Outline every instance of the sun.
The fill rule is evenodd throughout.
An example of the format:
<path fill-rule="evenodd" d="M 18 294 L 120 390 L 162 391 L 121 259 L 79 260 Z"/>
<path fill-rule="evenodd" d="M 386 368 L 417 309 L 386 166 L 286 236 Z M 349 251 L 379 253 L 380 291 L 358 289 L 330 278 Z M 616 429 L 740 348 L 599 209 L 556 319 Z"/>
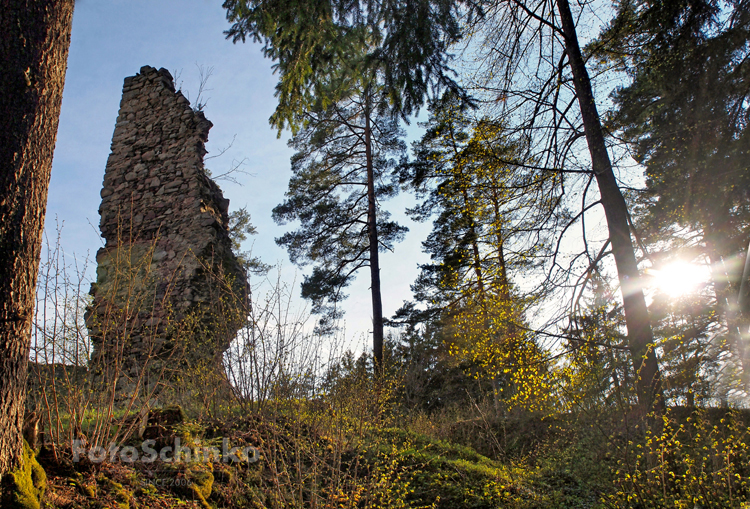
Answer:
<path fill-rule="evenodd" d="M 645 273 L 652 277 L 651 287 L 657 289 L 673 298 L 677 298 L 696 291 L 699 286 L 709 280 L 710 276 L 710 271 L 707 266 L 694 264 L 682 261 L 676 261 L 657 269 L 647 269 Z"/>

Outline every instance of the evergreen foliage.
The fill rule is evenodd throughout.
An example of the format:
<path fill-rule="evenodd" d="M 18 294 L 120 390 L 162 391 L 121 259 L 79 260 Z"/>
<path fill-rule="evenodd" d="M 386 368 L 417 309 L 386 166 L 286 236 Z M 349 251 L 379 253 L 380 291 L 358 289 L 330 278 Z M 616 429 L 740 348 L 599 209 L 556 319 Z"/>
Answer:
<path fill-rule="evenodd" d="M 368 198 L 368 159 L 363 142 L 367 123 L 372 122 L 372 164 L 375 198 L 379 203 L 395 195 L 398 189 L 391 177 L 392 169 L 400 159 L 404 149 L 398 122 L 391 114 L 368 110 L 365 94 L 358 94 L 345 101 L 307 113 L 307 125 L 289 142 L 298 152 L 292 157 L 292 173 L 285 201 L 273 210 L 274 219 L 281 224 L 299 220 L 300 228 L 285 234 L 276 241 L 287 248 L 292 262 L 302 265 L 313 262 L 314 268 L 302 284 L 302 296 L 313 301 L 313 312 L 324 314 L 320 324 L 328 330 L 340 313 L 336 306 L 346 295 L 341 291 L 349 285 L 358 269 L 370 266 L 370 232 Z M 402 239 L 406 229 L 389 219 L 389 213 L 379 208 L 377 215 L 378 250 L 392 249 L 394 243 Z"/>
<path fill-rule="evenodd" d="M 337 154 L 347 161 L 323 160 L 323 165 L 340 172 L 344 167 L 357 168 L 365 172 L 366 180 L 341 181 L 341 185 L 365 185 L 365 194 L 354 197 L 340 209 L 330 207 L 339 198 L 320 196 L 318 211 L 334 221 L 320 230 L 305 210 L 292 211 L 290 200 L 276 209 L 276 217 L 282 221 L 298 217 L 310 231 L 280 238 L 278 243 L 288 246 L 292 260 L 300 260 L 300 248 L 307 249 L 310 259 L 325 260 L 303 284 L 303 294 L 313 300 L 315 310 L 328 312 L 321 324 L 326 330 L 337 313 L 335 306 L 352 273 L 366 264 L 370 267 L 373 315 L 373 348 L 376 370 L 381 370 L 384 337 L 378 253 L 381 247 L 387 248 L 402 234 L 399 226 L 389 222 L 377 203 L 378 198 L 391 193 L 375 163 L 381 158 L 388 158 L 389 144 L 398 118 L 405 119 L 420 108 L 428 94 L 448 88 L 468 103 L 468 97 L 450 76 L 448 46 L 459 38 L 458 12 L 460 5 L 450 0 L 419 0 L 403 2 L 322 2 L 311 0 L 269 3 L 250 0 L 226 0 L 224 6 L 232 26 L 225 34 L 235 42 L 251 38 L 264 44 L 265 55 L 273 59 L 280 78 L 276 88 L 278 105 L 269 122 L 280 131 L 288 126 L 296 136 L 301 129 L 310 131 L 292 142 L 299 150 L 301 140 L 308 139 L 310 153 L 328 144 L 324 152 L 343 143 L 345 151 Z M 367 203 L 366 229 L 356 232 L 341 224 L 341 213 L 345 211 L 347 225 L 354 227 L 363 217 L 359 208 L 365 198 Z M 330 226 L 339 236 L 343 253 L 330 244 L 332 237 L 317 237 L 329 246 L 311 240 L 318 234 L 331 234 Z M 297 172 L 300 178 L 290 184 L 289 199 L 293 200 L 294 188 L 302 184 L 303 172 Z M 353 241 L 354 236 L 362 239 L 366 234 L 368 243 Z M 335 181 L 330 189 L 341 189 Z M 321 184 L 310 182 L 311 190 Z M 336 253 L 346 256 L 334 261 Z M 382 144 L 386 154 L 377 152 Z M 316 177 L 311 170 L 305 178 Z M 358 109 L 351 118 L 351 107 Z M 322 304 L 323 299 L 331 302 L 330 306 Z"/>
<path fill-rule="evenodd" d="M 358 63 L 352 74 L 376 76 L 382 85 L 377 101 L 395 114 L 406 118 L 421 107 L 427 95 L 446 88 L 453 91 L 469 103 L 469 98 L 454 80 L 449 64 L 448 47 L 460 38 L 459 11 L 463 3 L 450 0 L 417 0 L 392 2 L 295 0 L 275 2 L 263 2 L 256 0 L 226 0 L 227 18 L 233 25 L 225 34 L 235 42 L 250 39 L 264 44 L 264 54 L 276 62 L 275 69 L 281 75 L 275 91 L 280 102 L 270 122 L 281 131 L 287 125 L 294 132 L 305 123 L 299 113 L 312 109 L 322 100 L 324 109 L 349 92 L 344 87 L 338 91 L 326 87 L 327 77 L 339 73 L 355 59 Z M 364 38 L 368 46 L 362 60 L 357 53 L 352 59 L 352 48 L 359 48 Z"/>
<path fill-rule="evenodd" d="M 271 266 L 261 261 L 259 257 L 253 256 L 251 251 L 242 251 L 241 243 L 247 240 L 248 236 L 257 235 L 257 229 L 251 222 L 251 217 L 245 206 L 229 214 L 229 224 L 228 226 L 230 239 L 232 243 L 232 248 L 240 263 L 249 274 L 260 275 L 264 275 L 270 270 Z"/>
<path fill-rule="evenodd" d="M 422 308 L 409 303 L 396 313 L 395 320 L 413 324 L 432 319 L 440 323 L 444 348 L 453 362 L 469 367 L 475 376 L 488 377 L 503 394 L 507 404 L 533 406 L 531 399 L 544 398 L 547 373 L 543 351 L 537 347 L 524 318 L 525 309 L 532 299 L 513 286 L 510 276 L 538 266 L 548 235 L 539 225 L 556 212 L 558 175 L 525 169 L 522 162 L 523 144 L 508 139 L 503 123 L 487 119 L 473 120 L 455 95 L 448 93 L 432 104 L 425 134 L 415 145 L 415 161 L 401 167 L 400 179 L 425 199 L 409 212 L 415 219 L 424 221 L 434 216 L 433 230 L 423 244 L 433 263 L 421 265 L 421 272 L 412 289 Z"/>
<path fill-rule="evenodd" d="M 493 293 L 508 298 L 514 293 L 509 275 L 537 269 L 548 253 L 545 246 L 551 245 L 550 219 L 554 220 L 561 193 L 559 175 L 537 171 L 524 167 L 524 143 L 508 139 L 506 126 L 502 122 L 486 118 L 476 121 L 462 108 L 459 99 L 447 93 L 442 100 L 433 104 L 424 136 L 414 147 L 415 159 L 400 168 L 401 183 L 415 190 L 423 202 L 407 212 L 416 220 L 425 221 L 434 217 L 433 229 L 423 246 L 434 262 L 422 266 L 422 272 L 413 288 L 417 300 L 440 307 L 448 306 L 460 295 Z"/>
<path fill-rule="evenodd" d="M 590 291 L 580 311 L 572 316 L 566 332 L 567 366 L 561 371 L 564 387 L 563 392 L 566 402 L 570 407 L 596 411 L 624 408 L 630 405 L 630 392 L 635 374 L 627 361 L 627 340 L 624 332 L 624 318 L 621 304 L 614 302 L 615 291 L 604 276 L 595 272 L 591 277 Z"/>

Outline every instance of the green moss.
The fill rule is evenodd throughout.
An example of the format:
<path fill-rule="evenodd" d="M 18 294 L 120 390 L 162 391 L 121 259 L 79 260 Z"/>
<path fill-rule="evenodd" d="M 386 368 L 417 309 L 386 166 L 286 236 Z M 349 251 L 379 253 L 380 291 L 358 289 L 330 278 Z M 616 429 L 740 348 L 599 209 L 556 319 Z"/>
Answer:
<path fill-rule="evenodd" d="M 146 483 L 147 484 L 140 486 L 142 487 L 137 488 L 135 492 L 136 496 L 142 496 L 144 495 L 149 496 L 153 496 L 158 494 L 158 490 L 154 485 Z"/>
<path fill-rule="evenodd" d="M 3 493 L 2 506 L 17 509 L 39 509 L 46 486 L 46 475 L 29 445 L 24 440 L 21 465 L 15 470 L 3 476 Z"/>
<path fill-rule="evenodd" d="M 76 478 L 71 478 L 69 481 L 69 485 L 75 487 L 80 494 L 89 498 L 96 498 L 96 491 L 95 487 L 89 485 L 83 484 L 83 477 L 80 473 L 76 473 Z"/>
<path fill-rule="evenodd" d="M 206 501 L 211 495 L 213 487 L 214 479 L 212 467 L 211 463 L 196 463 L 187 465 L 174 465 L 177 482 L 182 475 L 187 483 L 175 482 L 175 491 L 183 497 L 198 501 L 204 509 L 211 509 L 211 505 Z"/>
<path fill-rule="evenodd" d="M 114 497 L 119 509 L 130 509 L 131 494 L 119 483 L 113 481 L 101 475 L 96 481 L 102 486 L 105 491 Z"/>
<path fill-rule="evenodd" d="M 389 491 L 380 497 L 394 498 L 411 507 L 490 509 L 501 507 L 508 509 L 538 509 L 576 506 L 554 503 L 557 493 L 554 489 L 536 484 L 537 473 L 524 467 L 503 464 L 481 455 L 469 447 L 454 444 L 396 428 L 379 430 L 372 438 L 377 445 L 368 456 L 380 475 L 387 474 L 390 479 Z"/>
<path fill-rule="evenodd" d="M 194 498 L 198 500 L 205 509 L 212 509 L 207 500 L 211 494 L 213 486 L 214 477 L 209 464 L 194 465 L 185 472 L 186 478 L 190 481 L 189 488 Z"/>
<path fill-rule="evenodd" d="M 526 507 L 522 499 L 534 500 L 534 494 L 523 488 L 523 483 L 514 482 L 504 467 L 498 464 L 493 464 L 488 460 L 476 463 L 471 459 L 449 459 L 444 456 L 426 451 L 422 453 L 408 451 L 401 454 L 401 464 L 413 466 L 407 470 L 402 480 L 408 483 L 411 493 L 407 498 L 412 503 L 428 505 L 433 504 L 437 507 L 466 507 L 477 508 L 512 507 Z"/>

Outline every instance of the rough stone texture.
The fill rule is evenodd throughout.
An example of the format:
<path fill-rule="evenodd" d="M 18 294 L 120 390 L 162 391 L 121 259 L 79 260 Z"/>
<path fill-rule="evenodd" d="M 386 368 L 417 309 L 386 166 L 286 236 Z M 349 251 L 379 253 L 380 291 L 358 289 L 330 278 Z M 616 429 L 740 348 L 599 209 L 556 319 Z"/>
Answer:
<path fill-rule="evenodd" d="M 247 298 L 246 274 L 232 252 L 228 231 L 228 201 L 204 170 L 203 158 L 211 122 L 190 107 L 189 101 L 173 87 L 173 79 L 167 70 L 144 66 L 138 75 L 124 79 L 123 94 L 103 183 L 100 228 L 106 245 L 97 252 L 97 280 L 91 291 L 94 301 L 87 315 L 87 323 L 94 345 L 93 363 L 102 380 L 117 381 L 117 392 L 127 394 L 150 389 L 160 378 L 175 381 L 185 369 L 200 363 L 219 368 L 222 354 L 242 323 L 242 308 Z"/>

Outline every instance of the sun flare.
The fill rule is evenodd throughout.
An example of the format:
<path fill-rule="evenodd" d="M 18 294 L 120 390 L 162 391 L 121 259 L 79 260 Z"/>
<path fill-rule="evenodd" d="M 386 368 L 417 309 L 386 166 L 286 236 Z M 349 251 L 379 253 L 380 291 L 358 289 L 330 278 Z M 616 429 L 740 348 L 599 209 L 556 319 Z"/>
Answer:
<path fill-rule="evenodd" d="M 707 266 L 693 264 L 682 261 L 677 261 L 664 266 L 659 269 L 649 269 L 645 272 L 652 277 L 652 288 L 658 289 L 673 298 L 676 298 L 696 291 L 701 284 L 706 282 L 710 276 L 710 271 Z"/>

